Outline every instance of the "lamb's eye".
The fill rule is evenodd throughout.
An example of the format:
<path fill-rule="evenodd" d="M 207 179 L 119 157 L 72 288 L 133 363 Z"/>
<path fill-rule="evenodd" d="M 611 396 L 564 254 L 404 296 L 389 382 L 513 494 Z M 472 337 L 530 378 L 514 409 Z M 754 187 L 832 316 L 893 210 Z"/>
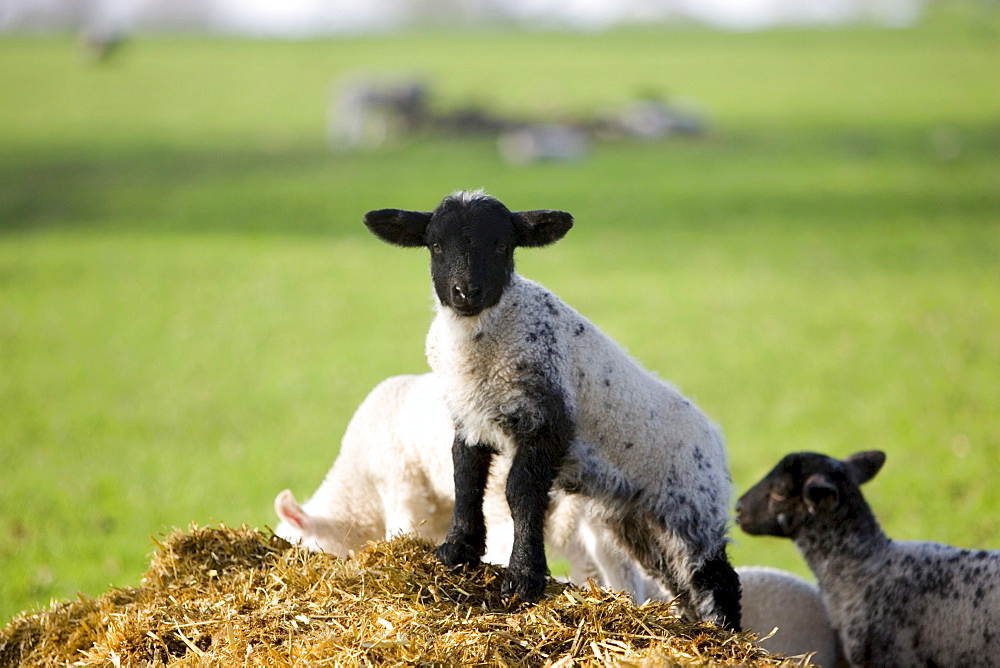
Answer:
<path fill-rule="evenodd" d="M 771 500 L 778 502 L 786 501 L 788 498 L 788 494 L 782 490 L 778 489 L 771 489 L 769 492 L 769 496 Z"/>
<path fill-rule="evenodd" d="M 431 251 L 435 254 L 439 254 L 442 252 L 442 248 L 440 244 L 438 243 L 432 243 L 430 249 L 431 247 Z"/>
<path fill-rule="evenodd" d="M 496 245 L 496 250 L 498 254 L 502 254 L 506 252 L 507 248 L 508 247 L 506 243 L 501 242 Z"/>

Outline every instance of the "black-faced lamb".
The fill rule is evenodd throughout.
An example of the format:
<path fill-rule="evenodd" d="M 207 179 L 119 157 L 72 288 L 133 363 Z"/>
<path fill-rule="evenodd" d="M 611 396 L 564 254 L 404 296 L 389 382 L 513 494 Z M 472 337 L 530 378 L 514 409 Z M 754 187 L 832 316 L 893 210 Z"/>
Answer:
<path fill-rule="evenodd" d="M 1000 635 L 1000 552 L 963 549 L 935 543 L 893 541 L 884 533 L 859 488 L 880 470 L 886 458 L 883 452 L 867 450 L 841 460 L 810 452 L 786 455 L 773 470 L 742 496 L 737 505 L 737 521 L 746 533 L 791 538 L 817 578 L 830 619 L 839 637 L 844 658 L 851 666 L 996 666 Z"/>
<path fill-rule="evenodd" d="M 456 425 L 453 453 L 456 504 L 448 537 L 436 552 L 440 560 L 451 568 L 477 565 L 485 549 L 484 490 L 495 453 L 512 457 L 504 489 L 514 524 L 514 541 L 501 592 L 507 597 L 533 602 L 543 594 L 547 567 L 543 544 L 544 522 L 552 486 L 599 502 L 602 521 L 621 547 L 667 590 L 677 593 L 681 609 L 688 618 L 712 620 L 739 629 L 739 580 L 726 555 L 726 528 L 730 481 L 722 437 L 707 417 L 673 387 L 655 378 L 590 322 L 543 287 L 514 273 L 514 248 L 545 246 L 563 237 L 573 224 L 570 213 L 546 210 L 512 212 L 499 201 L 481 192 L 457 192 L 445 198 L 433 212 L 382 209 L 366 213 L 365 223 L 376 236 L 395 245 L 429 249 L 437 312 L 427 338 L 427 360 L 444 385 L 444 398 Z"/>

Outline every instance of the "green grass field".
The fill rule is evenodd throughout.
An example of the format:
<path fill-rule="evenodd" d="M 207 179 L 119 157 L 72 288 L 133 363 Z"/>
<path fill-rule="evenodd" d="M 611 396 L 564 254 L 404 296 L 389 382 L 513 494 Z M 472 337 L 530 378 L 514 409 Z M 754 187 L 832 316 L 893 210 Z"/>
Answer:
<path fill-rule="evenodd" d="M 812 449 L 840 456 L 868 447 L 884 449 L 890 458 L 867 494 L 891 536 L 1000 549 L 1000 384 L 1000 15 L 983 3 L 934 5 L 923 25 L 896 31 L 868 28 L 728 34 L 697 30 L 621 30 L 603 34 L 447 32 L 293 43 L 147 37 L 134 39 L 105 66 L 83 62 L 72 39 L 6 38 L 0 46 L 0 618 L 50 601 L 138 583 L 156 536 L 194 521 L 274 526 L 272 499 L 285 486 L 306 497 L 330 467 L 346 422 L 364 395 L 386 375 L 424 371 L 423 338 L 432 313 L 425 254 L 388 247 L 366 233 L 360 221 L 366 210 L 385 207 L 431 208 L 450 190 L 483 186 L 513 208 L 561 208 L 576 215 L 575 230 L 553 248 L 520 252 L 519 270 L 553 289 L 663 377 L 677 384 L 723 427 L 728 440 L 736 494 L 749 487 L 788 451 Z M 584 162 L 505 166 L 490 139 L 412 139 L 367 154 L 334 154 L 324 148 L 324 117 L 332 83 L 357 71 L 426 75 L 444 106 L 475 100 L 509 112 L 589 114 L 652 90 L 695 100 L 712 120 L 712 134 L 699 140 L 598 144 Z M 769 564 L 807 573 L 790 543 L 746 536 L 734 529 L 732 556 L 738 564 Z"/>

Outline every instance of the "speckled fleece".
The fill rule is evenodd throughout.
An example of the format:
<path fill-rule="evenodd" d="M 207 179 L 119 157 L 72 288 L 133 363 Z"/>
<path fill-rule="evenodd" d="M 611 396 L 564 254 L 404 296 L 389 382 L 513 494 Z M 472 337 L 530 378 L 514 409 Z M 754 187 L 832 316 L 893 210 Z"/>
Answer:
<path fill-rule="evenodd" d="M 882 531 L 866 506 L 860 516 L 828 528 L 819 523 L 801 532 L 795 541 L 816 575 L 832 622 L 840 637 L 843 653 L 851 665 L 862 666 L 994 666 L 1000 664 L 1000 552 L 962 549 L 936 543 L 891 541 Z"/>
<path fill-rule="evenodd" d="M 738 522 L 749 532 L 790 537 L 815 574 L 832 624 L 838 634 L 844 659 L 853 666 L 1000 666 L 1000 552 L 963 549 L 930 542 L 893 541 L 883 531 L 858 486 L 875 475 L 882 462 L 860 453 L 842 461 L 816 453 L 796 453 L 787 456 L 763 479 L 743 495 L 738 505 Z M 826 490 L 822 499 L 810 505 L 804 489 L 811 484 Z M 878 463 L 861 475 L 852 471 L 851 461 L 861 458 Z"/>
<path fill-rule="evenodd" d="M 693 571 L 724 550 L 731 483 L 721 434 L 703 413 L 676 390 L 645 370 L 593 324 L 540 285 L 515 273 L 498 303 L 474 317 L 464 317 L 439 304 L 428 335 L 426 350 L 430 365 L 443 382 L 445 401 L 463 438 L 470 444 L 485 443 L 506 454 L 515 447 L 509 421 L 517 419 L 521 431 L 527 422 L 543 420 L 535 402 L 540 393 L 561 393 L 576 431 L 555 485 L 601 501 L 610 525 L 633 519 L 630 530 L 652 545 L 630 550 L 645 568 L 654 573 L 672 572 L 673 580 L 662 583 L 672 591 L 687 591 Z M 700 592 L 693 605 L 705 612 L 712 604 Z"/>

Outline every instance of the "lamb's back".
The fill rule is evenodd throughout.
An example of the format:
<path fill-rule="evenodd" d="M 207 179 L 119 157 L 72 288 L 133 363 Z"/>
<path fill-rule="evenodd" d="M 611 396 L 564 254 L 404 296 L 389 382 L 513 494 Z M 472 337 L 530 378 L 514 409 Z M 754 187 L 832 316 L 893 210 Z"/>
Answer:
<path fill-rule="evenodd" d="M 964 549 L 931 542 L 895 541 L 857 567 L 842 569 L 838 584 L 823 584 L 823 596 L 832 622 L 840 634 L 845 656 L 856 665 L 877 665 L 882 661 L 892 661 L 900 665 L 994 665 L 996 651 L 1000 646 L 1000 633 L 996 626 L 1000 619 L 1000 552 Z"/>

